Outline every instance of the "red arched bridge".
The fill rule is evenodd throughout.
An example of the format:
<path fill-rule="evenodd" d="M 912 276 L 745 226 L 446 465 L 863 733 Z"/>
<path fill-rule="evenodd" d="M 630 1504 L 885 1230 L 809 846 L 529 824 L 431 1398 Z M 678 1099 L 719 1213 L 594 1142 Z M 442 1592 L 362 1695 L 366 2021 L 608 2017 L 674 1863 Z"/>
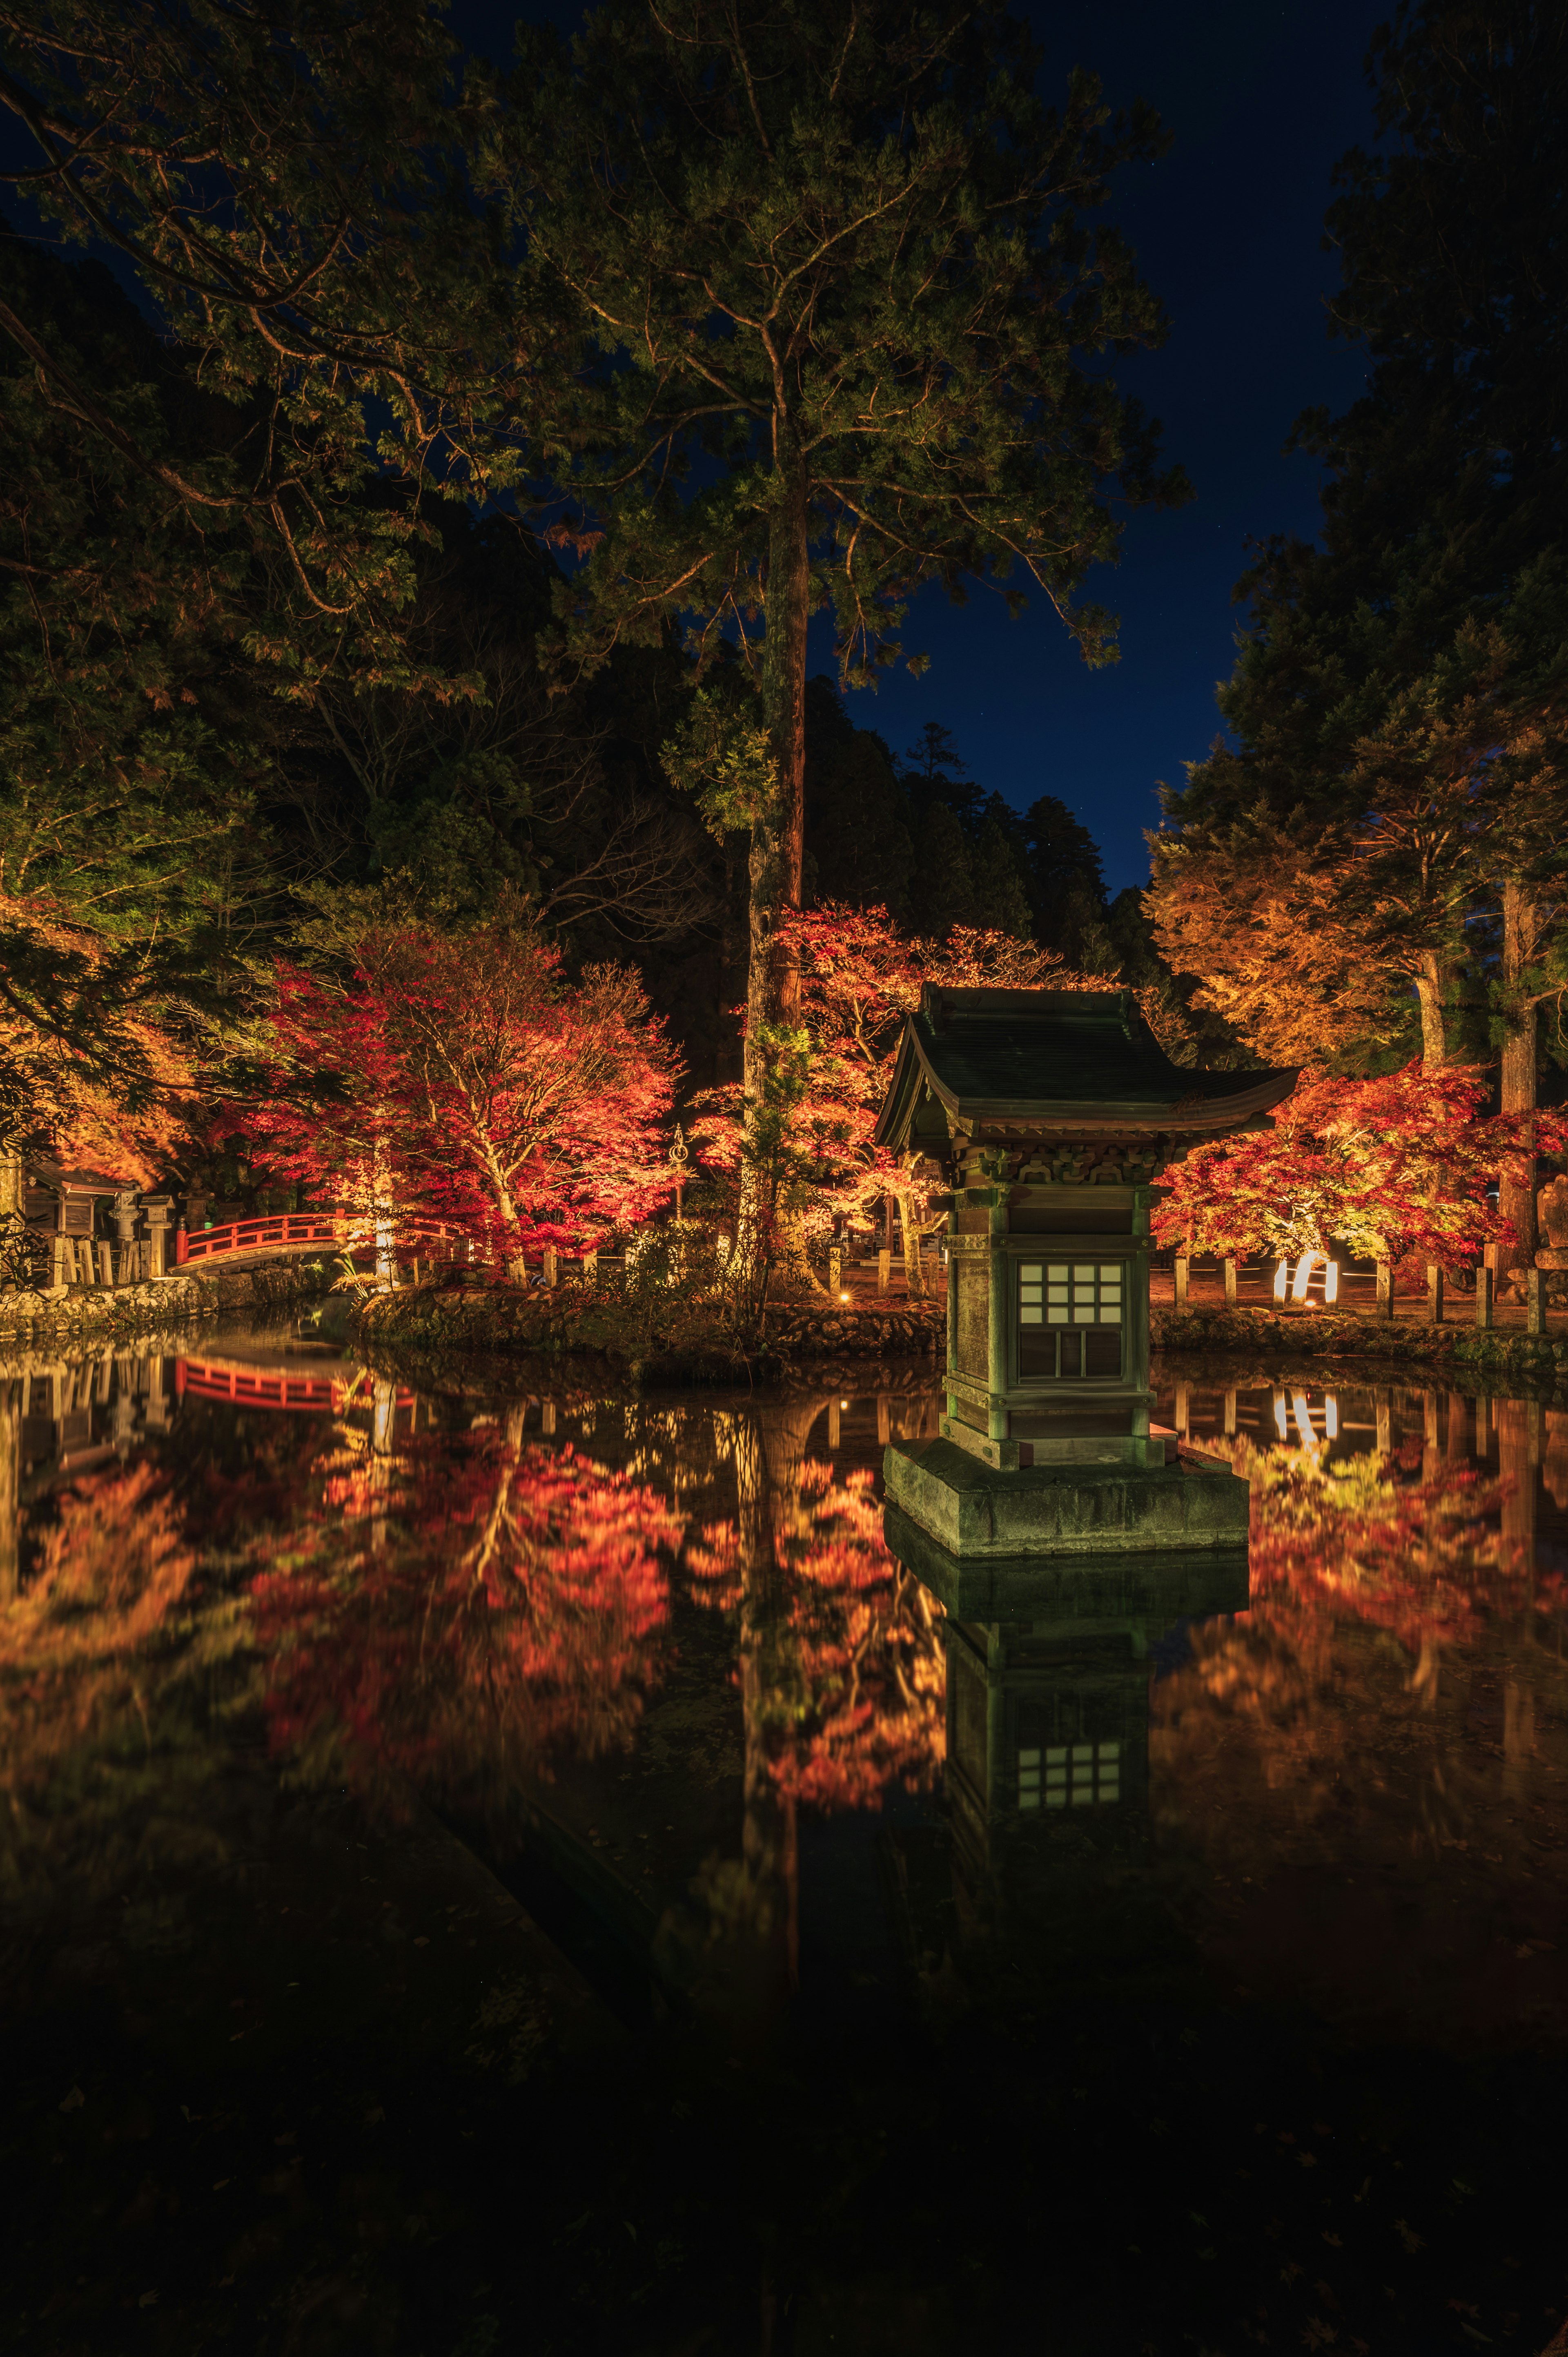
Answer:
<path fill-rule="evenodd" d="M 343 1222 L 330 1213 L 317 1211 L 290 1214 L 262 1215 L 201 1230 L 177 1230 L 176 1265 L 186 1266 L 235 1254 L 259 1252 L 343 1250 L 369 1253 L 377 1248 L 363 1222 Z M 398 1220 L 393 1248 L 398 1258 L 467 1259 L 469 1250 L 468 1239 L 456 1228 L 431 1219 Z"/>
<path fill-rule="evenodd" d="M 176 1397 L 191 1396 L 250 1408 L 315 1412 L 341 1416 L 351 1405 L 370 1405 L 363 1376 L 349 1379 L 338 1374 L 279 1370 L 275 1365 L 254 1366 L 231 1360 L 180 1357 L 175 1364 Z M 396 1387 L 395 1409 L 404 1411 L 413 1409 L 416 1396 L 411 1389 Z"/>

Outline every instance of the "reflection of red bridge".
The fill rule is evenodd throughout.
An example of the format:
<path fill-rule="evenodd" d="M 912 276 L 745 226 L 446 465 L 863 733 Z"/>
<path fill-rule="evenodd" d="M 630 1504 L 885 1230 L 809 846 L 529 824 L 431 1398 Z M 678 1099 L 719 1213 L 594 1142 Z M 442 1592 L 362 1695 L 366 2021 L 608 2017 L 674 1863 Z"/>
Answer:
<path fill-rule="evenodd" d="M 256 1217 L 190 1232 L 181 1228 L 177 1234 L 177 1265 L 181 1265 L 238 1253 L 323 1250 L 371 1251 L 375 1244 L 363 1222 L 343 1222 L 320 1211 Z M 435 1220 L 398 1220 L 394 1248 L 398 1256 L 465 1258 L 468 1251 L 467 1239 L 457 1230 Z"/>
<path fill-rule="evenodd" d="M 338 1376 L 247 1368 L 234 1362 L 180 1359 L 176 1363 L 176 1394 L 220 1401 L 252 1408 L 343 1415 L 359 1383 Z M 416 1394 L 400 1387 L 395 1395 L 398 1409 L 412 1407 Z"/>

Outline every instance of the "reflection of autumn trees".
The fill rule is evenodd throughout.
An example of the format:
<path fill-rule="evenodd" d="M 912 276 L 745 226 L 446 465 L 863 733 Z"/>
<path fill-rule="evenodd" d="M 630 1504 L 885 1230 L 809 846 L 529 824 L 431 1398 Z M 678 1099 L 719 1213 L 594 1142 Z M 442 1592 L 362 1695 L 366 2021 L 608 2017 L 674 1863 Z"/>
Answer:
<path fill-rule="evenodd" d="M 69 1857 L 74 1880 L 91 1879 L 101 1865 L 121 1871 L 137 1850 L 140 1816 L 151 1810 L 167 1833 L 178 1815 L 199 1822 L 201 1791 L 214 1757 L 206 1732 L 217 1698 L 213 1674 L 242 1653 L 241 1615 L 231 1601 L 204 1590 L 168 1478 L 150 1461 L 79 1481 L 58 1500 L 58 1515 L 43 1533 L 36 1566 L 23 1591 L 0 1606 L 0 1761 L 3 1872 L 13 1897 Z"/>
<path fill-rule="evenodd" d="M 657 1641 L 667 1618 L 667 1587 L 659 1551 L 677 1544 L 682 1525 L 655 1491 L 572 1449 L 523 1442 L 520 1410 L 507 1424 L 458 1437 L 419 1436 L 390 1457 L 349 1433 L 328 1474 L 319 1519 L 280 1534 L 251 1590 L 257 1638 L 269 1659 L 267 1705 L 273 1737 L 319 1774 L 332 1760 L 359 1780 L 392 1770 L 456 1787 L 542 1764 L 552 1745 L 564 1740 L 590 1754 L 628 1739 L 657 1663 Z"/>
<path fill-rule="evenodd" d="M 1490 1758 L 1466 1749 L 1457 1706 L 1470 1689 L 1496 1697 L 1498 1749 L 1509 1773 L 1533 1708 L 1520 1675 L 1531 1609 L 1554 1602 L 1557 1584 L 1531 1571 L 1528 1550 L 1493 1527 L 1508 1487 L 1454 1462 L 1437 1464 L 1432 1479 L 1407 1480 L 1380 1455 L 1326 1464 L 1316 1451 L 1259 1450 L 1238 1441 L 1236 1465 L 1252 1480 L 1251 1607 L 1245 1616 L 1195 1625 L 1188 1661 L 1153 1688 L 1151 1756 L 1157 1811 L 1167 1833 L 1199 1829 L 1211 1861 L 1227 1853 L 1266 1867 L 1305 1839 L 1308 1854 L 1351 1858 L 1352 1824 L 1372 1849 L 1391 1858 L 1465 1839 L 1471 1812 L 1502 1804 Z M 1493 1833 L 1493 1840 L 1522 1842 L 1523 1834 Z M 1282 1815 L 1293 1828 L 1282 1852 Z"/>
<path fill-rule="evenodd" d="M 805 1458 L 806 1442 L 822 1403 L 806 1398 L 764 1405 L 717 1419 L 736 1481 L 736 1516 L 706 1524 L 686 1552 L 685 1564 L 698 1597 L 737 1616 L 738 1674 L 745 1734 L 745 1807 L 740 1859 L 709 1858 L 693 1889 L 706 1922 L 698 1942 L 728 1949 L 733 1986 L 740 1986 L 737 1942 L 751 1941 L 752 1989 L 781 1975 L 794 1982 L 799 1967 L 799 1807 L 874 1806 L 893 1784 L 929 1781 L 943 1755 L 943 1659 L 930 1600 L 885 1548 L 869 1472 L 836 1478 L 832 1465 Z"/>
<path fill-rule="evenodd" d="M 928 1593 L 886 1549 L 871 1472 L 851 1472 L 838 1480 L 831 1464 L 797 1456 L 775 1485 L 768 1516 L 758 1517 L 746 1475 L 756 1437 L 736 1436 L 742 1493 L 740 1521 L 709 1525 L 687 1555 L 688 1567 L 711 1603 L 741 1609 L 744 1623 L 758 1586 L 766 1582 L 774 1606 L 768 1643 L 771 1674 L 748 1699 L 748 1749 L 754 1730 L 768 1780 L 782 1796 L 825 1807 L 873 1805 L 893 1786 L 929 1782 L 943 1756 L 943 1662 L 938 1609 Z"/>

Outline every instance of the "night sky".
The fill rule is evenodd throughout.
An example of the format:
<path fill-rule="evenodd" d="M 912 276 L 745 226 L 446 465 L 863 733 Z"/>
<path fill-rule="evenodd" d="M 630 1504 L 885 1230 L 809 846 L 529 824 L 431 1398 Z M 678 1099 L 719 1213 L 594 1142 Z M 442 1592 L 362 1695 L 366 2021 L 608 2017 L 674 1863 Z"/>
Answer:
<path fill-rule="evenodd" d="M 1176 136 L 1164 161 L 1123 175 L 1111 208 L 1172 320 L 1166 345 L 1120 373 L 1165 428 L 1165 448 L 1186 466 L 1197 495 L 1186 509 L 1133 517 L 1120 566 L 1091 580 L 1090 592 L 1122 614 L 1120 663 L 1090 673 L 1043 601 L 1014 623 L 995 593 L 980 591 L 960 610 L 934 587 L 915 603 L 904 643 L 932 657 L 922 680 L 897 669 L 848 700 L 856 724 L 879 729 L 899 754 L 928 718 L 948 725 L 979 783 L 1023 809 L 1042 791 L 1060 796 L 1101 842 L 1110 890 L 1147 880 L 1145 830 L 1157 823 L 1156 782 L 1181 782 L 1183 762 L 1202 756 L 1219 727 L 1213 690 L 1230 671 L 1239 615 L 1230 599 L 1251 538 L 1317 529 L 1316 464 L 1281 450 L 1298 412 L 1320 402 L 1340 409 L 1357 395 L 1365 362 L 1359 347 L 1327 337 L 1324 301 L 1337 282 L 1335 258 L 1320 249 L 1333 162 L 1348 145 L 1371 140 L 1371 109 L 1362 68 L 1370 33 L 1391 13 L 1385 0 L 1333 0 L 1259 6 L 1244 0 L 1067 1 L 1023 7 L 1046 53 L 1041 95 L 1056 96 L 1074 63 L 1099 72 L 1112 103 L 1148 98 Z M 509 53 L 515 6 L 468 0 L 451 17 L 463 38 L 498 59 Z M 557 5 L 522 12 L 569 29 L 582 12 Z M 831 625 L 816 621 L 817 669 L 832 670 Z"/>
<path fill-rule="evenodd" d="M 1132 518 L 1120 566 L 1090 581 L 1090 593 L 1121 612 L 1121 662 L 1090 672 L 1043 601 L 1015 623 L 996 594 L 982 589 L 958 610 L 933 587 L 915 603 L 904 641 L 932 658 L 922 680 L 898 669 L 849 699 L 852 716 L 903 751 L 928 718 L 949 726 L 977 781 L 1023 809 L 1043 791 L 1065 800 L 1101 844 L 1110 889 L 1147 878 L 1144 831 L 1157 822 L 1155 786 L 1205 751 L 1219 727 L 1213 689 L 1230 669 L 1238 612 L 1230 600 L 1251 538 L 1316 530 L 1316 466 L 1281 452 L 1294 418 L 1312 403 L 1342 407 L 1357 394 L 1365 361 L 1359 347 L 1327 338 L 1325 304 L 1337 274 L 1320 241 L 1334 159 L 1371 131 L 1363 56 L 1387 0 L 1321 0 L 1257 7 L 1240 0 L 1116 0 L 1024 7 L 1046 52 L 1042 94 L 1057 96 L 1075 62 L 1100 72 L 1112 104 L 1147 97 L 1176 135 L 1163 162 L 1124 173 L 1111 207 L 1173 323 L 1166 346 L 1121 370 L 1122 380 L 1163 423 L 1165 451 L 1185 464 L 1197 495 L 1185 509 Z M 450 19 L 462 40 L 499 60 L 510 57 L 517 9 L 510 0 L 457 0 Z M 582 12 L 558 0 L 521 12 L 571 28 Z M 818 669 L 832 670 L 830 622 L 814 624 Z"/>

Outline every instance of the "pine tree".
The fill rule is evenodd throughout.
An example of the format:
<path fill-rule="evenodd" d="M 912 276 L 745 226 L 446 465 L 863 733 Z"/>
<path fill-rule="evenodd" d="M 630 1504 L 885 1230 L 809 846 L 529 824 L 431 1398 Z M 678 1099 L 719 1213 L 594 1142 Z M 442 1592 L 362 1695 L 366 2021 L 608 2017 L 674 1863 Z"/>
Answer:
<path fill-rule="evenodd" d="M 1145 108 L 1112 121 L 1091 76 L 1075 74 L 1059 113 L 1033 98 L 1036 55 L 994 0 L 974 9 L 798 0 L 785 10 L 611 0 L 565 56 L 551 36 L 525 34 L 499 153 L 511 176 L 539 333 L 521 351 L 535 439 L 530 457 L 562 490 L 561 537 L 580 557 L 564 602 L 567 646 L 587 663 L 627 637 L 651 639 L 678 613 L 692 617 L 700 651 L 729 634 L 757 662 L 768 758 L 752 794 L 746 1092 L 761 1103 L 760 1043 L 794 1008 L 798 985 L 779 943 L 781 916 L 802 897 L 807 622 L 815 606 L 832 604 L 843 676 L 857 683 L 898 655 L 908 597 L 924 582 L 1032 585 L 1049 598 L 1091 662 L 1110 653 L 1111 618 L 1079 600 L 1090 566 L 1112 554 L 1121 529 L 1104 493 L 1133 502 L 1180 497 L 1180 477 L 1157 470 L 1152 429 L 1089 356 L 1157 341 L 1164 323 L 1120 239 L 1084 225 L 1117 163 L 1157 151 L 1157 127 Z M 555 323 L 575 312 L 585 328 L 578 362 L 562 371 L 548 342 Z"/>

